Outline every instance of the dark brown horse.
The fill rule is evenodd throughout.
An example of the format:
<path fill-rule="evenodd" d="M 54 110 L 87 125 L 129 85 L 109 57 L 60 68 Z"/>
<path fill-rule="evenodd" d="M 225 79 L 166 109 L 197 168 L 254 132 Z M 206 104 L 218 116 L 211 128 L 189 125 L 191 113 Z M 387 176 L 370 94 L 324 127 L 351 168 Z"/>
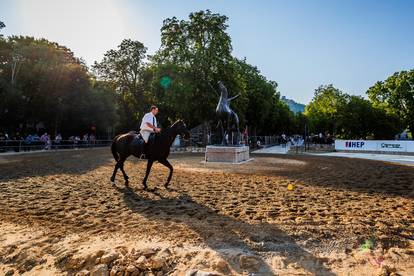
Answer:
<path fill-rule="evenodd" d="M 150 139 L 148 144 L 144 145 L 144 142 L 141 136 L 135 132 L 131 132 L 124 134 L 117 135 L 113 140 L 111 146 L 111 150 L 116 162 L 111 181 L 114 182 L 117 171 L 119 168 L 123 174 L 126 186 L 128 183 L 128 177 L 124 170 L 124 161 L 131 155 L 140 158 L 144 153 L 147 160 L 148 158 L 146 174 L 143 180 L 144 189 L 147 189 L 147 180 L 153 164 L 156 160 L 170 169 L 170 171 L 165 187 L 167 188 L 173 173 L 173 168 L 167 159 L 169 155 L 171 146 L 177 135 L 181 135 L 184 139 L 188 139 L 190 137 L 190 133 L 187 129 L 185 124 L 182 120 L 178 120 L 172 125 Z"/>

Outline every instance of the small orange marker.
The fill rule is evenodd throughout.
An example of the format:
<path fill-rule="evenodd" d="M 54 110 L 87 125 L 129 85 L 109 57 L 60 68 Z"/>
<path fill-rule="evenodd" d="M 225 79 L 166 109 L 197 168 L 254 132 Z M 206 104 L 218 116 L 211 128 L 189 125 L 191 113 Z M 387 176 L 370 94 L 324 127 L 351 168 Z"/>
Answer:
<path fill-rule="evenodd" d="M 288 183 L 287 189 L 290 191 L 294 190 L 295 187 L 293 186 L 295 185 L 289 184 Z"/>

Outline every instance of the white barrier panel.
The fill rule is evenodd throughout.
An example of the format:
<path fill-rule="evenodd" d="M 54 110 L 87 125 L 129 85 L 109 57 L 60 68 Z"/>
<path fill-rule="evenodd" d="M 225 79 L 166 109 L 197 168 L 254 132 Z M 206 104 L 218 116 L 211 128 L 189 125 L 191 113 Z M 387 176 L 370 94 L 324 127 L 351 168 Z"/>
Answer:
<path fill-rule="evenodd" d="M 335 140 L 335 150 L 360 151 L 373 151 L 394 152 L 414 152 L 414 141 L 407 141 L 385 140 Z"/>
<path fill-rule="evenodd" d="M 407 152 L 414 152 L 414 141 L 407 141 L 406 144 L 406 148 Z"/>
<path fill-rule="evenodd" d="M 335 140 L 335 149 L 338 150 L 360 151 L 376 151 L 377 149 L 377 145 L 376 141 L 358 140 Z"/>
<path fill-rule="evenodd" d="M 407 150 L 407 145 L 406 147 L 407 141 L 399 141 L 385 140 L 383 141 L 377 141 L 377 151 L 381 151 L 400 152 L 406 152 Z"/>

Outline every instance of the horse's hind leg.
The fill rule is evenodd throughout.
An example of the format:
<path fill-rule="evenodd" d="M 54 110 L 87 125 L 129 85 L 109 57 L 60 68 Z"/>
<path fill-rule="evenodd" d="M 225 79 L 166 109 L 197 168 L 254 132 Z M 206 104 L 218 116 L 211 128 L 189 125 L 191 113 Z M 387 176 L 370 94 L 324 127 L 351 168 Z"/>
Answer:
<path fill-rule="evenodd" d="M 127 186 L 129 182 L 128 178 L 129 180 L 129 178 L 125 171 L 124 170 L 124 163 L 126 159 L 127 158 L 124 158 L 120 160 L 119 163 L 120 163 L 119 167 L 123 175 L 125 182 L 125 183 Z"/>
<path fill-rule="evenodd" d="M 115 179 L 117 171 L 120 166 L 119 161 L 117 161 L 117 164 L 116 162 L 115 167 L 112 175 L 110 179 L 112 183 L 113 182 L 115 181 Z"/>
<path fill-rule="evenodd" d="M 164 188 L 168 188 L 168 185 L 172 177 L 173 172 L 173 168 L 171 164 L 170 164 L 168 160 L 163 160 L 159 162 L 170 169 L 169 175 L 167 181 L 164 186 L 166 187 Z"/>
<path fill-rule="evenodd" d="M 233 111 L 232 110 L 232 115 L 233 113 L 236 129 L 236 140 L 235 144 L 237 145 L 241 144 L 239 143 L 240 141 L 240 135 L 239 122 L 239 118 L 237 114 Z"/>
<path fill-rule="evenodd" d="M 116 174 L 118 170 L 119 169 L 120 169 L 122 173 L 126 184 L 128 184 L 128 180 L 129 178 L 125 172 L 124 169 L 124 163 L 126 159 L 126 157 L 121 157 L 117 162 L 115 165 L 115 167 L 113 173 L 111 177 L 111 181 L 114 182 L 115 180 Z"/>

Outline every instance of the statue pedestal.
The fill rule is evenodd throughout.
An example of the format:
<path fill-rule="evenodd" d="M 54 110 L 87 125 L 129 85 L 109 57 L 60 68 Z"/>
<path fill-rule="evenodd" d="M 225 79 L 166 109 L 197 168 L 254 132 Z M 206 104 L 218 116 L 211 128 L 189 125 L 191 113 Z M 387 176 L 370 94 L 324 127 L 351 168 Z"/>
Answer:
<path fill-rule="evenodd" d="M 205 154 L 205 162 L 221 162 L 238 163 L 249 160 L 249 146 L 207 146 Z"/>

